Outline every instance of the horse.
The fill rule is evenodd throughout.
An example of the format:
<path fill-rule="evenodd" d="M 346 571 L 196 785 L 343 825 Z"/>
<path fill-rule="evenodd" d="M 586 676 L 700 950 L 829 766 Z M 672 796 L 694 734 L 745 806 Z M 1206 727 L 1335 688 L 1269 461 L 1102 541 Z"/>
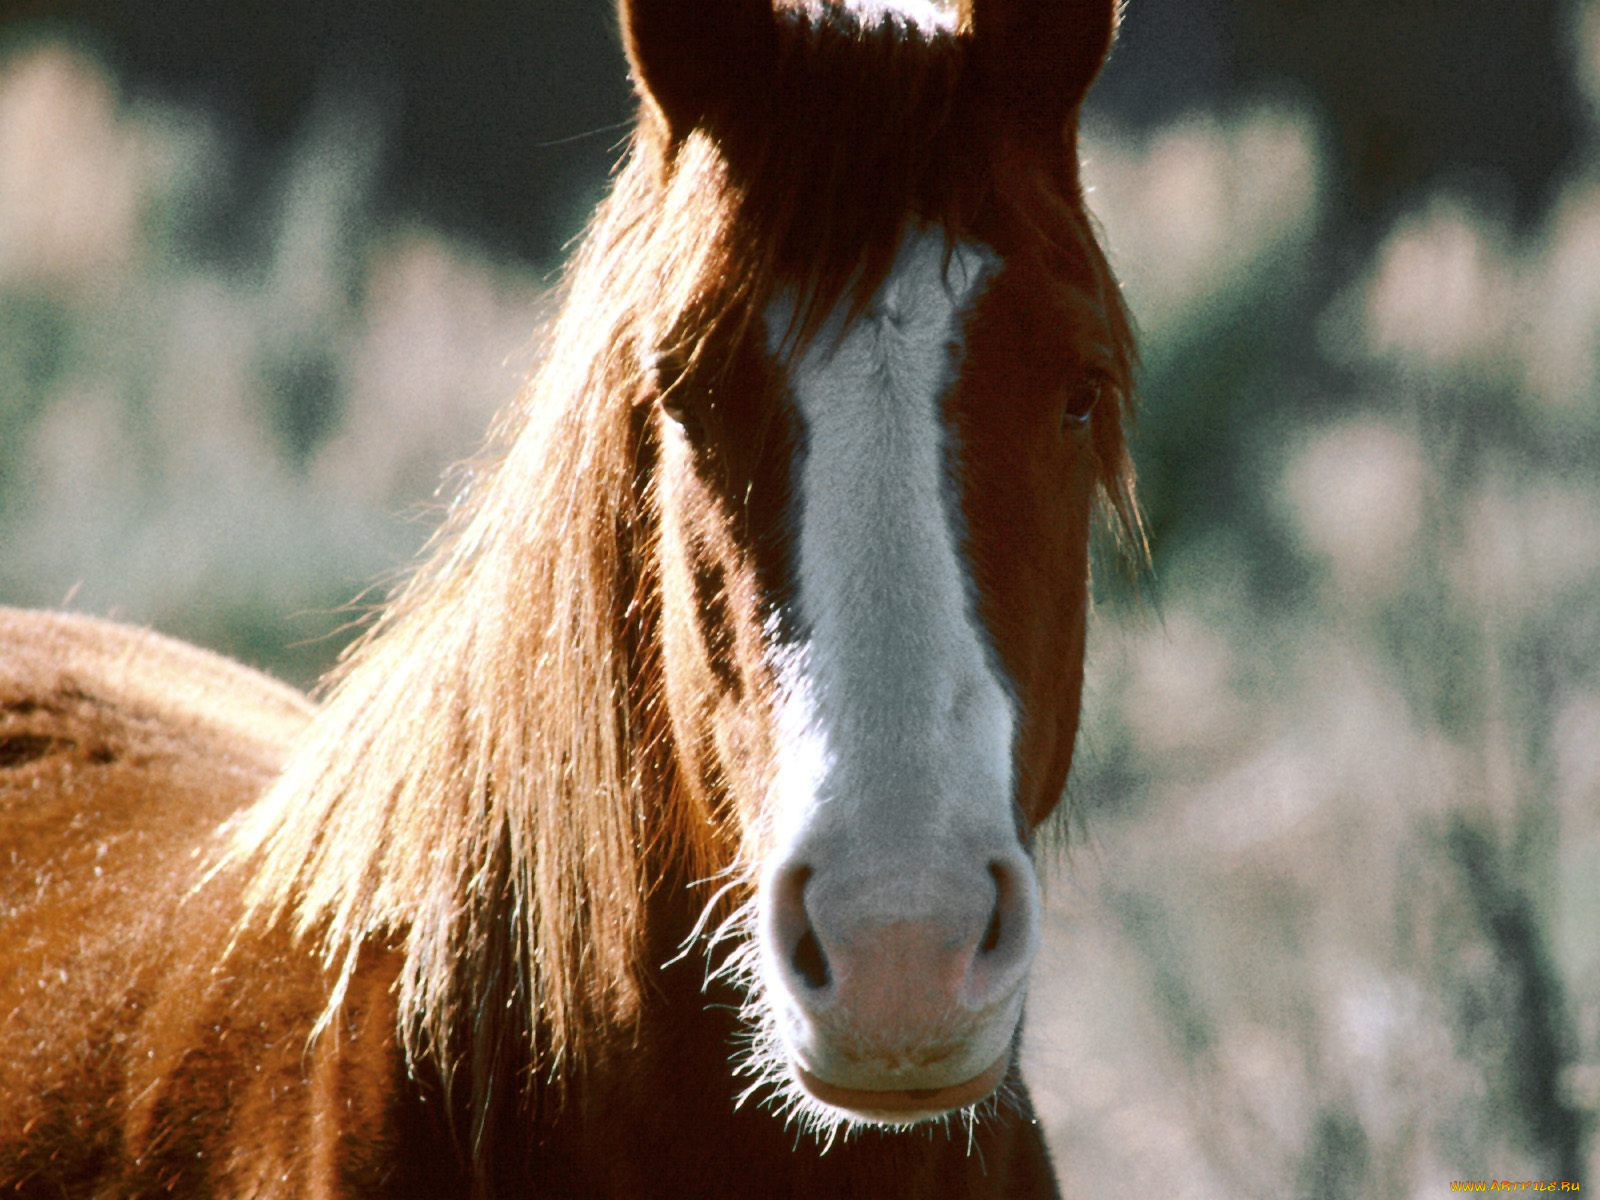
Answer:
<path fill-rule="evenodd" d="M 1048 1197 L 1058 1184 L 1016 1060 L 1029 972 L 1041 935 L 1035 847 L 1066 786 L 1079 719 L 1092 522 L 1140 537 L 1126 437 L 1135 356 L 1130 321 L 1083 200 L 1077 115 L 1117 31 L 1116 0 L 973 0 L 961 14 L 824 0 L 622 0 L 620 26 L 640 106 L 626 155 L 569 268 L 545 358 L 502 423 L 498 459 L 475 476 L 417 567 L 311 700 L 263 675 L 163 636 L 78 615 L 5 611 L 0 619 L 0 1183 L 15 1196 L 128 1197 Z"/>

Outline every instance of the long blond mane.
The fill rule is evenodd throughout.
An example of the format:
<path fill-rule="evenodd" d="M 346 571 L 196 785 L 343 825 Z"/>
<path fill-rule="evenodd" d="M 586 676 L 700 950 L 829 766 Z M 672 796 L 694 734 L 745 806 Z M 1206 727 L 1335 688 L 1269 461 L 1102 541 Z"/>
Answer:
<path fill-rule="evenodd" d="M 716 141 L 698 133 L 673 146 L 645 116 L 614 187 L 569 270 L 565 307 L 550 336 L 548 357 L 502 426 L 504 459 L 469 490 L 422 565 L 337 670 L 313 726 L 275 787 L 233 828 L 226 862 L 248 870 L 246 928 L 286 923 L 323 957 L 334 981 L 327 1016 L 336 1014 L 364 946 L 390 944 L 400 951 L 399 1008 L 407 1054 L 448 1064 L 481 1035 L 485 1012 L 512 1012 L 532 1070 L 556 1081 L 576 1070 L 604 1036 L 627 1027 L 640 1002 L 639 952 L 649 890 L 663 862 L 699 873 L 721 868 L 736 840 L 675 785 L 655 653 L 649 354 L 666 341 L 694 356 L 717 330 L 742 329 L 778 283 L 800 287 L 818 313 L 855 288 L 867 295 L 889 262 L 908 212 L 961 234 L 985 205 L 1019 208 L 1063 270 L 1093 280 L 1111 317 L 1122 374 L 1132 372 L 1131 340 L 1118 294 L 1083 212 L 1073 163 L 1056 172 L 964 163 L 962 143 L 973 131 L 950 124 L 961 87 L 961 40 L 888 25 L 840 32 L 796 19 L 786 24 L 784 66 L 772 92 L 812 107 L 760 117 L 762 127 Z M 1098 432 L 1102 491 L 1132 530 L 1137 528 L 1119 419 Z"/>

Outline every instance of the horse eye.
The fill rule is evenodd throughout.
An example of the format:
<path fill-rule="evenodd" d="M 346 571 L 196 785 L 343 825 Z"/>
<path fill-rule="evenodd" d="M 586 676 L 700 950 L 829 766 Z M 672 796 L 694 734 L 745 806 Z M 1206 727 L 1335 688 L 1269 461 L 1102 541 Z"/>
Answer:
<path fill-rule="evenodd" d="M 693 390 L 687 383 L 688 362 L 680 352 L 664 351 L 650 355 L 646 362 L 662 412 L 681 429 L 691 442 L 699 442 L 703 433 L 703 426 L 693 400 Z"/>
<path fill-rule="evenodd" d="M 1060 422 L 1063 433 L 1081 429 L 1089 425 L 1104 388 L 1104 381 L 1097 375 L 1091 375 L 1074 381 L 1068 387 L 1062 404 Z"/>
<path fill-rule="evenodd" d="M 659 404 L 666 417 L 679 427 L 683 434 L 693 444 L 698 445 L 704 442 L 704 427 L 700 414 L 690 398 L 690 388 L 680 385 L 660 394 Z"/>

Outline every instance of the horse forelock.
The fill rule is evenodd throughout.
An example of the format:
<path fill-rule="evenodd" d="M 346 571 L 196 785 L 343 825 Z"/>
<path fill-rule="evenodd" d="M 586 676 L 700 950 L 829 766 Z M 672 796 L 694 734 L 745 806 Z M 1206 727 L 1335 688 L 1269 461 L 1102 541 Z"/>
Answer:
<path fill-rule="evenodd" d="M 644 407 L 655 398 L 646 364 L 662 349 L 692 357 L 756 333 L 762 311 L 781 288 L 798 298 L 786 358 L 800 351 L 842 299 L 863 305 L 889 272 L 909 220 L 942 230 L 949 246 L 974 234 L 1006 242 L 1000 250 L 1035 256 L 1068 283 L 1063 304 L 1097 304 L 1124 406 L 1134 358 L 1127 316 L 1082 204 L 1069 132 L 1054 154 L 1012 141 L 1000 115 L 974 102 L 962 36 L 881 14 L 819 6 L 786 13 L 780 62 L 766 110 L 732 112 L 676 142 L 644 115 L 623 168 L 568 271 L 564 309 L 549 334 L 547 356 L 505 426 L 503 457 L 456 508 L 422 565 L 337 670 L 312 728 L 277 785 L 233 827 L 223 864 L 249 871 L 247 926 L 287 921 L 324 957 L 333 983 L 327 1017 L 337 1012 L 363 946 L 384 941 L 403 950 L 399 1007 L 408 1054 L 452 1066 L 513 1043 L 528 1060 L 518 1079 L 559 1084 L 628 1027 L 637 1011 L 647 895 L 665 861 L 694 878 L 726 869 L 741 835 L 691 808 L 676 779 L 661 692 L 650 490 L 655 450 Z M 1100 487 L 1132 535 L 1137 524 L 1119 414 L 1095 427 Z"/>

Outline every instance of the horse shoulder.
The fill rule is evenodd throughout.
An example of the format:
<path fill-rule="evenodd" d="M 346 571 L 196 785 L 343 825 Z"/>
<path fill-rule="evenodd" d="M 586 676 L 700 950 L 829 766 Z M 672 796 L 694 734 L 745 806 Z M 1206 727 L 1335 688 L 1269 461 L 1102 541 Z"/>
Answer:
<path fill-rule="evenodd" d="M 391 1091 L 397 1065 L 389 956 L 375 951 L 354 980 L 343 1020 L 314 1043 L 309 1035 L 328 995 L 321 965 L 279 934 L 231 944 L 242 882 L 235 870 L 198 887 L 216 850 L 219 827 L 263 792 L 313 709 L 305 697 L 255 671 L 149 632 L 80 617 L 0 609 L 0 1186 L 28 1195 L 176 1194 L 187 1195 L 361 1194 L 360 1179 L 380 1173 L 387 1133 L 381 1097 Z"/>

